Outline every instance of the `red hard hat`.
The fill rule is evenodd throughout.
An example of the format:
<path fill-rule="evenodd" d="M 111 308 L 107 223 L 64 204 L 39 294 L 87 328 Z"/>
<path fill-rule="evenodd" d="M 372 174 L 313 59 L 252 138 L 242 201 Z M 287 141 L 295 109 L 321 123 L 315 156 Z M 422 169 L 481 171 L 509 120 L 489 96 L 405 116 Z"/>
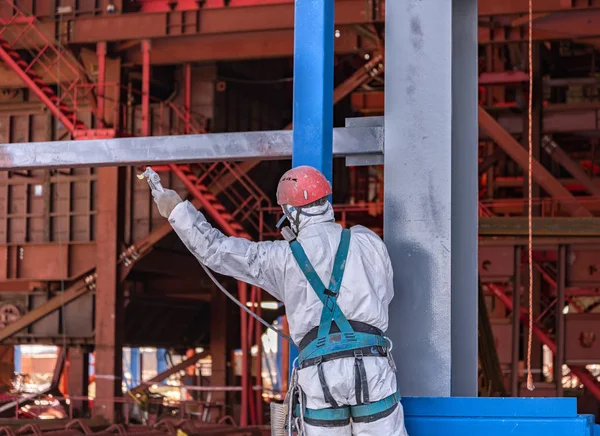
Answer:
<path fill-rule="evenodd" d="M 279 182 L 277 190 L 277 203 L 280 205 L 289 205 L 295 207 L 305 206 L 331 194 L 332 190 L 329 182 L 321 172 L 314 168 L 309 166 L 299 166 L 288 171 L 282 176 Z"/>

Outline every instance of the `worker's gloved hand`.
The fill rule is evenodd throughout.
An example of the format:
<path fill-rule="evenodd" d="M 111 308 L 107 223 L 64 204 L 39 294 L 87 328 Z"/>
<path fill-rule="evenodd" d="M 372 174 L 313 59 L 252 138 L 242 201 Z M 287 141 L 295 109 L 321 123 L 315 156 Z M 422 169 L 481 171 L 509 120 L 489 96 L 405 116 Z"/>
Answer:
<path fill-rule="evenodd" d="M 175 207 L 180 203 L 183 203 L 181 198 L 174 190 L 165 189 L 164 192 L 157 190 L 153 190 L 152 193 L 155 202 L 158 208 L 159 212 L 163 217 L 168 219 Z"/>

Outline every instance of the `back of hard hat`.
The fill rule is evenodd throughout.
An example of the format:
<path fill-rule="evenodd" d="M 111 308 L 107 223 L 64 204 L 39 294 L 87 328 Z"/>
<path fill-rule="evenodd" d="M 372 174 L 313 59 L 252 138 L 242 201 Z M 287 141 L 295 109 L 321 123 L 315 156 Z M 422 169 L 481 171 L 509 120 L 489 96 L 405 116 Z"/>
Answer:
<path fill-rule="evenodd" d="M 277 190 L 277 203 L 280 205 L 287 205 L 295 207 L 300 207 L 305 206 L 331 194 L 332 190 L 329 182 L 321 172 L 314 168 L 309 166 L 299 166 L 288 171 L 282 176 L 279 182 Z"/>

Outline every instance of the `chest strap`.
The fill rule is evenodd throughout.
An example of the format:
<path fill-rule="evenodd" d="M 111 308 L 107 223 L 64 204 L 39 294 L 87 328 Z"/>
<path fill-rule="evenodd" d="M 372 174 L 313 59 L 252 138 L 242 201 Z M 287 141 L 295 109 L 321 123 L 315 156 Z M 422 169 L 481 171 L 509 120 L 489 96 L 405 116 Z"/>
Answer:
<path fill-rule="evenodd" d="M 350 241 L 351 231 L 345 228 L 342 232 L 332 271 L 329 287 L 325 287 L 312 265 L 300 243 L 296 239 L 290 243 L 290 247 L 296 261 L 317 296 L 323 304 L 323 308 L 319 325 L 318 337 L 324 337 L 329 333 L 333 320 L 341 332 L 353 332 L 353 329 L 337 305 L 336 301 L 338 296 L 344 274 Z"/>
<path fill-rule="evenodd" d="M 380 331 L 356 331 L 337 305 L 337 301 L 346 265 L 351 236 L 351 230 L 343 229 L 341 235 L 340 240 L 334 261 L 330 282 L 328 288 L 323 284 L 299 242 L 295 240 L 290 243 L 290 247 L 295 258 L 304 275 L 323 305 L 320 321 L 316 337 L 307 343 L 303 339 L 298 359 L 301 367 L 305 367 L 335 358 L 345 357 L 354 355 L 353 351 L 360 351 L 364 355 L 381 355 L 380 349 L 386 350 L 387 342 Z"/>

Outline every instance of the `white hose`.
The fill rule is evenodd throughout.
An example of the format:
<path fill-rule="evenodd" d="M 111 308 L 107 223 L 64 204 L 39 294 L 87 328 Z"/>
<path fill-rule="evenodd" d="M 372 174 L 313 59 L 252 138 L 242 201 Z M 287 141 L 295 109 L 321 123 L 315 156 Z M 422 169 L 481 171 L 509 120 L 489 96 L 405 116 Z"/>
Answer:
<path fill-rule="evenodd" d="M 237 305 L 255 319 L 266 327 L 272 330 L 285 340 L 292 344 L 294 343 L 292 339 L 257 315 L 243 304 L 224 288 L 208 268 L 203 264 L 199 262 L 201 266 L 209 277 L 218 288 Z M 138 179 L 142 180 L 145 178 L 151 189 L 152 190 L 157 190 L 161 192 L 165 192 L 160 180 L 160 177 L 152 168 L 148 166 L 143 173 L 138 175 Z"/>
<path fill-rule="evenodd" d="M 274 327 L 259 316 L 249 309 L 237 299 L 228 291 L 223 287 L 212 273 L 204 264 L 200 263 L 200 264 L 206 273 L 209 277 L 220 290 L 237 305 L 244 310 L 250 315 L 266 327 L 274 331 L 281 337 L 293 345 L 292 339 L 279 330 Z"/>

